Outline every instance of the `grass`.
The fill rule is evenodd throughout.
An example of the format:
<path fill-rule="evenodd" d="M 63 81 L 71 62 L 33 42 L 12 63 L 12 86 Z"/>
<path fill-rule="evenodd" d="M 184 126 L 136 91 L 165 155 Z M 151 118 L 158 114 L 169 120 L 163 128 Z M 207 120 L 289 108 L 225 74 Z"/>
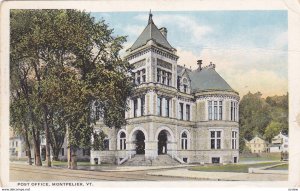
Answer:
<path fill-rule="evenodd" d="M 199 171 L 214 172 L 235 172 L 246 173 L 248 172 L 248 168 L 256 168 L 266 166 L 274 165 L 280 163 L 278 162 L 262 162 L 264 163 L 248 164 L 235 164 L 219 165 L 199 166 L 197 166 L 189 168 L 189 170 Z"/>
<path fill-rule="evenodd" d="M 270 168 L 266 169 L 269 170 L 288 170 L 289 165 L 287 164 L 284 164 Z"/>
<path fill-rule="evenodd" d="M 55 166 L 67 166 L 67 162 L 65 161 L 52 161 L 52 165 Z M 89 162 L 77 162 L 77 166 L 99 166 L 97 165 L 92 164 Z"/>
<path fill-rule="evenodd" d="M 269 154 L 267 155 L 263 155 L 256 157 L 254 156 L 250 157 L 240 156 L 239 161 L 279 161 L 280 159 L 280 155 L 276 154 Z"/>

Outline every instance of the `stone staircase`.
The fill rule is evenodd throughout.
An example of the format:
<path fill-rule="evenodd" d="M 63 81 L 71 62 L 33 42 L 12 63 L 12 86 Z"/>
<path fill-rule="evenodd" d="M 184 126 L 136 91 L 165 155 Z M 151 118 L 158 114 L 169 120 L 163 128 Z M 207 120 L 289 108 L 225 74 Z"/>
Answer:
<path fill-rule="evenodd" d="M 135 155 L 135 156 L 130 159 L 129 159 L 124 163 L 121 165 L 128 166 L 172 166 L 179 165 L 180 163 L 173 159 L 168 155 L 158 155 L 158 157 L 154 160 L 145 159 L 145 156 L 143 155 Z"/>

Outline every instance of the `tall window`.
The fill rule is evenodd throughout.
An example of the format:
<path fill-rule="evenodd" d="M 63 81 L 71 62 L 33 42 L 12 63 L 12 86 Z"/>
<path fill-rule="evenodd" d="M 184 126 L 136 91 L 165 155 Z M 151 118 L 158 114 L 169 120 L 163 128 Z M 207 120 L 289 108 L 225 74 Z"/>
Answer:
<path fill-rule="evenodd" d="M 162 115 L 162 99 L 163 98 L 159 97 L 157 99 L 157 115 L 160 116 Z"/>
<path fill-rule="evenodd" d="M 180 81 L 181 79 L 178 75 L 177 80 L 177 89 L 180 90 Z"/>
<path fill-rule="evenodd" d="M 142 82 L 146 82 L 146 73 L 144 68 L 142 71 Z"/>
<path fill-rule="evenodd" d="M 64 148 L 61 148 L 61 156 L 64 156 Z"/>
<path fill-rule="evenodd" d="M 235 121 L 239 120 L 237 119 L 238 113 L 237 109 L 238 105 L 238 103 L 234 101 L 232 101 L 231 104 L 231 121 Z"/>
<path fill-rule="evenodd" d="M 209 116 L 208 114 L 209 120 L 212 120 L 212 101 L 208 101 L 208 112 Z"/>
<path fill-rule="evenodd" d="M 126 134 L 123 132 L 121 132 L 120 135 L 120 150 L 126 150 Z"/>
<path fill-rule="evenodd" d="M 161 77 L 161 70 L 159 69 L 157 69 L 157 81 L 159 84 Z"/>
<path fill-rule="evenodd" d="M 169 112 L 170 108 L 169 110 L 169 104 L 170 100 L 169 99 L 165 99 L 166 103 L 165 101 L 165 113 L 168 118 L 169 116 Z"/>
<path fill-rule="evenodd" d="M 134 101 L 134 117 L 137 117 L 138 107 L 138 103 L 137 99 L 132 100 Z"/>
<path fill-rule="evenodd" d="M 217 108 L 218 107 L 217 104 L 219 102 L 215 101 L 214 102 L 214 120 L 215 120 L 219 119 L 216 117 L 218 117 Z"/>
<path fill-rule="evenodd" d="M 210 131 L 211 145 L 211 149 L 221 149 L 221 131 Z"/>
<path fill-rule="evenodd" d="M 222 101 L 219 101 L 219 120 L 222 120 Z"/>
<path fill-rule="evenodd" d="M 186 120 L 190 121 L 190 105 L 187 104 L 186 107 Z"/>
<path fill-rule="evenodd" d="M 100 119 L 100 106 L 98 102 L 96 100 L 95 105 L 95 119 L 98 120 Z"/>
<path fill-rule="evenodd" d="M 184 93 L 187 93 L 187 85 L 185 84 L 183 85 L 184 91 Z"/>
<path fill-rule="evenodd" d="M 232 131 L 232 149 L 237 149 L 237 132 L 236 131 Z"/>
<path fill-rule="evenodd" d="M 188 139 L 187 136 L 186 132 L 183 132 L 181 135 L 181 149 L 183 150 L 187 150 Z"/>
<path fill-rule="evenodd" d="M 167 73 L 167 85 L 169 86 L 170 85 L 171 77 L 171 73 Z"/>
<path fill-rule="evenodd" d="M 179 116 L 182 121 L 183 119 L 183 103 L 179 103 Z"/>
<path fill-rule="evenodd" d="M 166 72 L 164 71 L 162 71 L 162 84 L 165 84 L 165 78 Z"/>
<path fill-rule="evenodd" d="M 109 150 L 109 139 L 105 138 L 107 139 L 104 139 L 103 144 L 103 150 Z"/>
<path fill-rule="evenodd" d="M 208 101 L 208 120 L 222 120 L 223 116 L 222 114 L 223 112 L 223 102 L 221 101 Z"/>
<path fill-rule="evenodd" d="M 141 98 L 141 116 L 144 116 L 145 104 L 145 98 L 144 94 Z"/>

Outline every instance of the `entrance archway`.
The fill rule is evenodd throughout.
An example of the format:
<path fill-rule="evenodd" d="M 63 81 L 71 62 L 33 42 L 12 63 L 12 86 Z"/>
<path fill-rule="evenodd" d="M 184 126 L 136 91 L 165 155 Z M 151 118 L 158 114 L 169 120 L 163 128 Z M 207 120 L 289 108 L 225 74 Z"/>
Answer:
<path fill-rule="evenodd" d="M 140 130 L 137 130 L 136 135 L 135 145 L 136 147 L 136 154 L 145 154 L 145 137 L 144 133 Z"/>
<path fill-rule="evenodd" d="M 166 130 L 162 130 L 158 135 L 158 155 L 167 154 L 167 147 L 168 137 L 167 132 Z"/>

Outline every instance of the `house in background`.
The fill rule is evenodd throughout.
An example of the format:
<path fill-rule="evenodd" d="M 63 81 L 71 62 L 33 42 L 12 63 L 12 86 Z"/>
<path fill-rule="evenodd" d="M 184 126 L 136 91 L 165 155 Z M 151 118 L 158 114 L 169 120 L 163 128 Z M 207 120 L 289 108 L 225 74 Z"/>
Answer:
<path fill-rule="evenodd" d="M 283 134 L 282 133 L 281 131 L 278 135 L 273 138 L 271 143 L 269 147 L 269 152 L 273 153 L 276 152 L 288 152 L 288 136 Z"/>
<path fill-rule="evenodd" d="M 254 138 L 249 141 L 246 140 L 246 145 L 249 149 L 251 152 L 252 153 L 261 153 L 269 151 L 268 150 L 268 146 L 267 148 L 268 144 L 267 141 L 266 141 L 260 137 L 256 135 Z"/>

